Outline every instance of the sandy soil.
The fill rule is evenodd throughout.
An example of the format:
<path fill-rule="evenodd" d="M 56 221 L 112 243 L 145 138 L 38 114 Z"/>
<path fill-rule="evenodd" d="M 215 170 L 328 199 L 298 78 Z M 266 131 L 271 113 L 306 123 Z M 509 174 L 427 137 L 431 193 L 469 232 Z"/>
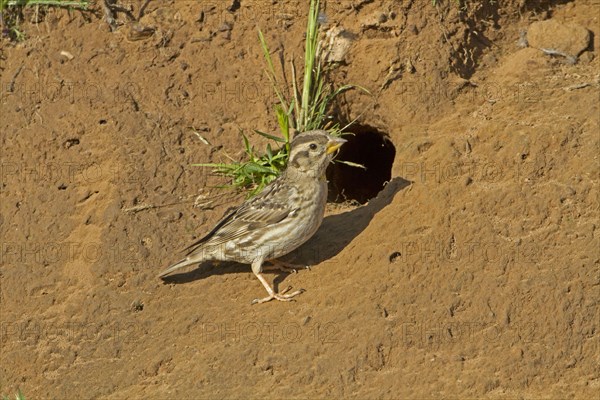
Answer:
<path fill-rule="evenodd" d="M 367 152 L 346 154 L 374 167 L 364 177 L 338 167 L 329 173 L 338 200 L 345 196 L 359 201 L 328 204 L 328 215 L 317 235 L 289 258 L 315 267 L 292 275 L 270 275 L 277 286 L 307 289 L 294 303 L 249 304 L 265 292 L 247 265 L 229 264 L 193 268 L 165 284 L 155 274 L 179 257 L 181 249 L 209 230 L 227 208 L 244 199 L 242 194 L 213 188 L 224 181 L 191 164 L 243 157 L 239 129 L 277 132 L 272 108 L 276 99 L 263 72 L 264 65 L 256 31 L 260 26 L 275 53 L 302 62 L 305 4 L 243 0 L 239 2 L 150 1 L 139 24 L 156 29 L 151 36 L 137 40 L 125 16 L 119 15 L 122 26 L 112 33 L 100 14 L 50 9 L 22 26 L 29 38 L 18 44 L 0 41 L 1 105 L 1 199 L 0 392 L 10 395 L 20 387 L 28 398 L 454 398 L 590 398 L 600 389 L 599 340 L 600 259 L 598 233 L 599 189 L 599 2 L 473 1 L 460 13 L 454 2 L 358 0 L 325 3 L 326 29 L 339 25 L 351 33 L 352 43 L 344 62 L 331 72 L 335 82 L 361 84 L 373 93 L 349 92 L 336 104 L 334 116 L 342 122 L 358 117 Z M 581 25 L 593 32 L 592 43 L 575 64 L 517 44 L 522 32 L 534 21 L 550 19 Z M 143 0 L 129 1 L 136 16 Z M 380 193 L 377 182 L 392 179 Z M 210 142 L 205 145 L 192 130 Z"/>

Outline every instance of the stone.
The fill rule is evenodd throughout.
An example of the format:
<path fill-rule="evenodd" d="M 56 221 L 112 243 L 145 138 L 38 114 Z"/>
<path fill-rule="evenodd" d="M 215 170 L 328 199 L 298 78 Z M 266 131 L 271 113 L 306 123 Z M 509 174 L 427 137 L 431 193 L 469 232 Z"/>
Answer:
<path fill-rule="evenodd" d="M 532 47 L 543 51 L 547 54 L 561 55 L 575 61 L 584 50 L 588 48 L 591 38 L 590 31 L 580 25 L 572 23 L 562 23 L 553 19 L 543 21 L 538 21 L 531 24 L 527 33 L 527 43 Z"/>
<path fill-rule="evenodd" d="M 355 35 L 348 31 L 347 31 L 340 27 L 332 27 L 326 34 L 328 44 L 326 54 L 326 62 L 345 62 L 345 58 L 351 47 L 352 43 L 356 37 Z"/>

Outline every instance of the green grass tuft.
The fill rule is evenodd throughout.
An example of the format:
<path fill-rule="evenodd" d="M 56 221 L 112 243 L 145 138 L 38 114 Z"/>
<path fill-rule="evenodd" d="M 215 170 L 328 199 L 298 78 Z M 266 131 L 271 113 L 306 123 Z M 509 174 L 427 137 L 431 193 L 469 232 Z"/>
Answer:
<path fill-rule="evenodd" d="M 292 60 L 290 64 L 292 76 L 292 96 L 286 97 L 278 81 L 270 51 L 264 35 L 259 28 L 258 35 L 266 65 L 265 72 L 280 103 L 275 106 L 275 112 L 281 136 L 269 134 L 258 130 L 254 132 L 272 141 L 260 155 L 251 144 L 247 136 L 241 133 L 247 160 L 240 163 L 230 158 L 230 163 L 193 164 L 197 166 L 213 168 L 213 172 L 231 179 L 229 187 L 248 190 L 249 197 L 256 194 L 266 185 L 278 176 L 286 166 L 289 155 L 292 129 L 299 132 L 317 129 L 327 129 L 332 135 L 339 136 L 346 127 L 342 128 L 337 124 L 333 124 L 330 117 L 327 113 L 331 104 L 337 96 L 346 91 L 357 87 L 367 92 L 366 89 L 351 85 L 345 85 L 335 89 L 325 80 L 322 56 L 322 43 L 319 37 L 319 0 L 310 0 L 306 33 L 303 83 L 301 92 L 297 83 L 295 66 Z M 363 167 L 354 163 L 339 161 L 353 166 Z"/>
<path fill-rule="evenodd" d="M 20 389 L 17 389 L 17 392 L 14 396 L 14 400 L 27 400 L 23 394 Z M 4 395 L 2 396 L 2 400 L 13 400 L 13 399 L 8 396 Z"/>
<path fill-rule="evenodd" d="M 2 36 L 7 37 L 15 41 L 23 41 L 26 37 L 25 33 L 21 30 L 20 25 L 23 18 L 23 9 L 27 7 L 34 7 L 32 6 L 43 7 L 76 8 L 86 10 L 89 5 L 89 0 L 80 0 L 76 1 L 72 0 L 0 0 L 0 24 L 2 27 Z"/>

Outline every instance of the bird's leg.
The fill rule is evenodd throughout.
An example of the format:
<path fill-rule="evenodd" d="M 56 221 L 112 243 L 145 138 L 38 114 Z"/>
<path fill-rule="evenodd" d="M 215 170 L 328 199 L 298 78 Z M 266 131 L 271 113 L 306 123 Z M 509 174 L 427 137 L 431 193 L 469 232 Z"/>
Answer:
<path fill-rule="evenodd" d="M 292 288 L 289 287 L 280 293 L 276 293 L 266 280 L 262 274 L 262 261 L 251 264 L 254 273 L 259 280 L 263 285 L 267 291 L 269 295 L 267 297 L 260 299 L 254 299 L 251 304 L 258 304 L 270 301 L 274 299 L 281 301 L 290 301 L 296 296 L 304 292 L 304 289 L 300 289 L 289 294 L 285 294 Z"/>
<path fill-rule="evenodd" d="M 290 263 L 276 259 L 272 259 L 267 261 L 273 265 L 267 266 L 263 266 L 263 271 L 268 270 L 278 270 L 283 272 L 292 273 L 297 273 L 298 270 L 303 269 L 309 269 L 310 271 L 310 266 Z"/>

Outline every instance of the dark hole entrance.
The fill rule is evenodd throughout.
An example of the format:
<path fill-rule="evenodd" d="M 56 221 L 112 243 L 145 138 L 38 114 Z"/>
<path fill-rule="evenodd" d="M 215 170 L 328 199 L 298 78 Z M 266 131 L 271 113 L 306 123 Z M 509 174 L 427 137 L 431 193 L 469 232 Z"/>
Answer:
<path fill-rule="evenodd" d="M 329 181 L 329 201 L 340 202 L 354 200 L 362 204 L 375 197 L 391 179 L 391 171 L 396 152 L 395 147 L 387 135 L 370 126 L 362 125 L 354 125 L 347 130 L 355 135 L 344 136 L 348 141 L 341 148 L 336 160 L 345 161 L 363 165 L 366 169 L 352 166 L 338 162 L 332 163 L 327 171 L 327 177 Z"/>

